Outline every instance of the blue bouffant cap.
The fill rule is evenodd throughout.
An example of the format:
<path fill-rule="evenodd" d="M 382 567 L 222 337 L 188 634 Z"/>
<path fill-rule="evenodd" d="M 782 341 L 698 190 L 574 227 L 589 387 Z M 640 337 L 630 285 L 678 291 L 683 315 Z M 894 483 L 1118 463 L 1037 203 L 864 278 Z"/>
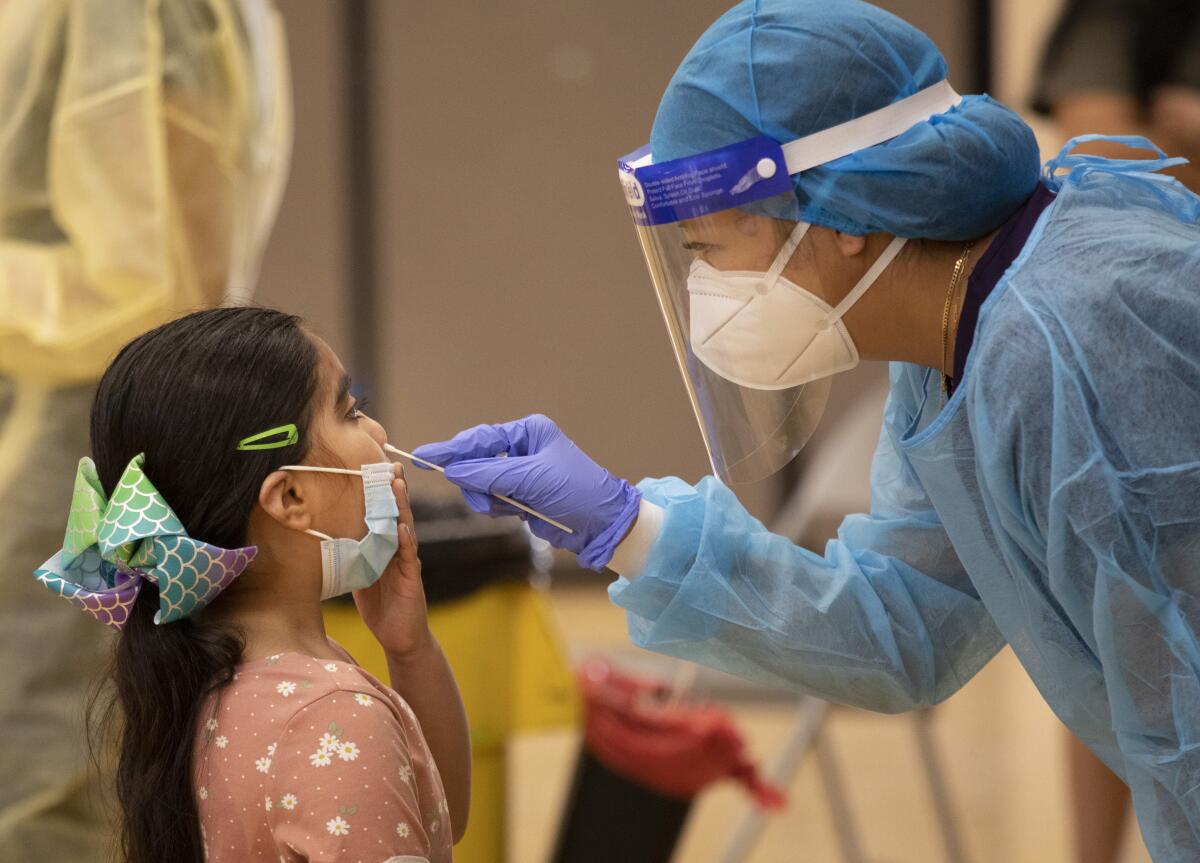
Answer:
<path fill-rule="evenodd" d="M 947 78 L 947 66 L 939 50 L 925 34 L 888 12 L 857 0 L 744 0 L 716 21 L 701 37 L 682 62 L 662 98 L 650 140 L 655 163 L 688 156 L 764 134 L 783 144 L 881 109 Z M 858 235 L 879 231 L 910 238 L 969 240 L 993 231 L 1029 197 L 1039 179 L 1039 151 L 1032 131 L 1014 112 L 987 96 L 967 96 L 955 107 L 919 123 L 894 138 L 792 176 L 802 220 Z"/>

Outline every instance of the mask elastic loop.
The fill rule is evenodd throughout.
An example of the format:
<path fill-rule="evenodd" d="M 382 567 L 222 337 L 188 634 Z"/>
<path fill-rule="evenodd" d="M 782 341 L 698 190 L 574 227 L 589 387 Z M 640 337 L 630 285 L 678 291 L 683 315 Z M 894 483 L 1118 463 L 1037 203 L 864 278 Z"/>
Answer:
<path fill-rule="evenodd" d="M 330 536 L 313 529 L 305 529 L 304 532 L 309 535 L 317 538 L 321 540 L 330 542 L 334 541 L 334 538 Z"/>
<path fill-rule="evenodd" d="M 281 466 L 278 470 L 338 474 L 356 476 L 362 476 L 363 472 L 358 470 L 328 467 L 295 465 Z"/>
<path fill-rule="evenodd" d="M 889 244 L 854 287 L 828 315 L 825 322 L 825 328 L 840 320 L 849 310 L 874 283 L 882 273 L 892 262 L 907 242 L 907 238 L 895 237 Z"/>
<path fill-rule="evenodd" d="M 802 239 L 810 227 L 810 223 L 804 222 L 798 222 L 790 233 L 788 238 L 780 249 L 770 267 L 764 275 L 764 284 L 769 288 L 773 288 L 780 275 L 786 267 Z"/>

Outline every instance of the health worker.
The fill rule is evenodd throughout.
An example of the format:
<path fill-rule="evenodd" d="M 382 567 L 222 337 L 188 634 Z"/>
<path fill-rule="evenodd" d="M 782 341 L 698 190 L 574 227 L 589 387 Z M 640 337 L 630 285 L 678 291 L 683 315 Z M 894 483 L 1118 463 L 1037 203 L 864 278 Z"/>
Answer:
<path fill-rule="evenodd" d="M 1131 787 L 1145 841 L 1156 863 L 1200 859 L 1200 198 L 1158 170 L 1178 164 L 1146 139 L 1128 138 L 1129 160 L 1074 155 L 1073 142 L 1042 168 L 1033 133 L 1015 113 L 985 95 L 960 96 L 948 85 L 945 59 L 927 36 L 892 15 L 856 0 L 746 0 L 717 20 L 687 54 L 662 98 L 648 147 L 620 161 L 619 175 L 716 476 L 691 485 L 675 478 L 646 479 L 636 488 L 599 467 L 545 417 L 477 427 L 415 453 L 439 465 L 479 511 L 518 513 L 486 494 L 505 494 L 569 528 L 570 534 L 525 514 L 534 533 L 578 554 L 583 565 L 619 572 L 610 597 L 628 613 L 631 639 L 646 648 L 857 707 L 892 712 L 929 706 L 953 694 L 1008 643 L 1057 715 Z M 833 376 L 865 359 L 891 361 L 890 392 L 872 472 L 872 511 L 847 517 L 821 556 L 772 533 L 748 514 L 728 486 L 769 476 L 797 455 L 821 415 Z"/>

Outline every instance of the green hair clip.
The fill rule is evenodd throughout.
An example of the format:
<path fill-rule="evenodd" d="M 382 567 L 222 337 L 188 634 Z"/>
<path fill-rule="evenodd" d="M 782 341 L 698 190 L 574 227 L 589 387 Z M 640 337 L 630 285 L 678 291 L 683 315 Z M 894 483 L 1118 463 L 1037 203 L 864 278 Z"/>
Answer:
<path fill-rule="evenodd" d="M 294 423 L 288 423 L 244 438 L 237 444 L 237 451 L 254 451 L 276 449 L 293 445 L 297 443 L 299 439 L 297 427 Z"/>

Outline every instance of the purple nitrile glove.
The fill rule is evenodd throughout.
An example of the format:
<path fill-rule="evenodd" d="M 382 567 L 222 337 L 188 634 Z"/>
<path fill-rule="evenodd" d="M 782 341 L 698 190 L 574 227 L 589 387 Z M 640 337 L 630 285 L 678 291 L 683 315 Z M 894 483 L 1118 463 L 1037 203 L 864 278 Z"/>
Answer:
<path fill-rule="evenodd" d="M 567 437 L 552 420 L 542 415 L 535 415 L 500 425 L 483 424 L 461 432 L 449 441 L 420 446 L 413 455 L 445 468 L 445 477 L 460 487 L 472 510 L 493 515 L 517 515 L 526 521 L 534 534 L 556 546 L 576 553 L 581 564 L 596 571 L 604 567 L 638 515 L 641 494 L 635 487 L 599 466 Z M 493 494 L 504 494 L 573 529 L 571 535 L 492 496 Z"/>

